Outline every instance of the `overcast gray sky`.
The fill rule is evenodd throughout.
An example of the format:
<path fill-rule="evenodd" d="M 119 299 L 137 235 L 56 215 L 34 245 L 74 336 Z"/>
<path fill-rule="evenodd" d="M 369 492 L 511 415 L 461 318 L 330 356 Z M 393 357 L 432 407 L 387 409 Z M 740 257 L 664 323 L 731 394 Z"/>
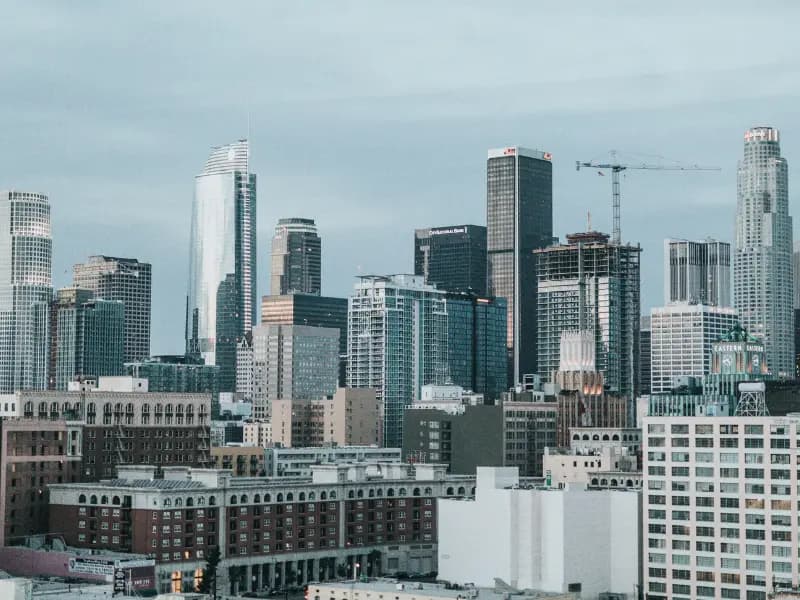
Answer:
<path fill-rule="evenodd" d="M 279 216 L 316 217 L 323 239 L 323 292 L 330 295 L 347 295 L 355 274 L 411 271 L 414 227 L 485 222 L 485 164 L 487 148 L 515 144 L 551 151 L 554 158 L 554 230 L 559 235 L 585 228 L 587 209 L 596 229 L 610 230 L 610 181 L 591 172 L 575 172 L 574 161 L 605 158 L 609 150 L 723 167 L 721 173 L 630 172 L 623 181 L 622 238 L 643 245 L 643 311 L 662 302 L 662 243 L 667 236 L 732 239 L 736 197 L 735 168 L 747 126 L 765 124 L 781 127 L 783 152 L 792 166 L 800 157 L 800 58 L 800 2 L 787 1 L 599 2 L 325 1 L 189 2 L 1 1 L 4 27 L 0 53 L 0 186 L 49 193 L 53 209 L 55 286 L 69 284 L 72 264 L 94 253 L 129 256 L 153 262 L 153 353 L 182 352 L 193 178 L 201 169 L 210 147 L 245 136 L 250 113 L 253 169 L 258 174 L 259 294 L 267 293 L 269 238 Z M 790 211 L 799 217 L 797 195 L 791 191 Z"/>

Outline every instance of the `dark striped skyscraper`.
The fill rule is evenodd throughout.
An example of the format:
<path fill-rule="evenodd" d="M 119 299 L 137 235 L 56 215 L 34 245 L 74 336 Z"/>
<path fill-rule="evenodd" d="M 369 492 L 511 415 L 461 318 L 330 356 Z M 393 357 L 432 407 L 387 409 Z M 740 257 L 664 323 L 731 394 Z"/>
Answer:
<path fill-rule="evenodd" d="M 507 346 L 509 361 L 509 384 L 520 383 L 523 375 L 537 373 L 537 340 L 536 259 L 532 250 L 546 247 L 551 243 L 553 234 L 552 187 L 552 166 L 550 153 L 518 147 L 508 147 L 489 150 L 487 166 L 487 295 L 505 299 L 507 303 Z"/>
<path fill-rule="evenodd" d="M 220 391 L 234 391 L 236 341 L 250 331 L 256 319 L 256 175 L 249 173 L 249 146 L 247 140 L 239 141 L 213 149 L 201 174 L 196 176 L 190 242 L 190 267 L 187 302 L 186 327 L 187 354 L 202 357 L 206 364 L 217 364 L 220 368 Z"/>

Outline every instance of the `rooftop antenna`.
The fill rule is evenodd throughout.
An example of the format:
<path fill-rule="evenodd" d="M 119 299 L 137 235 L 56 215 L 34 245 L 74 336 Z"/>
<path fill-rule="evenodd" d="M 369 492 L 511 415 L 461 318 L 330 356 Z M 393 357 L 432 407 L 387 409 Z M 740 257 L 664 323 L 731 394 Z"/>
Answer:
<path fill-rule="evenodd" d="M 592 231 L 591 220 L 591 210 L 587 211 L 587 231 L 590 232 Z"/>

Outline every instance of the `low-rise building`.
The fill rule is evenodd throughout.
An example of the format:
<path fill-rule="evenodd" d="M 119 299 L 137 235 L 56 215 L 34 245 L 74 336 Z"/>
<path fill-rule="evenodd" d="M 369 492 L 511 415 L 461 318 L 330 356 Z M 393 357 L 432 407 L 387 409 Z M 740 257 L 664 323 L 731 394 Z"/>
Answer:
<path fill-rule="evenodd" d="M 209 434 L 208 421 L 212 394 L 148 393 L 147 381 L 126 377 L 102 377 L 97 381 L 72 382 L 69 391 L 21 391 L 5 396 L 3 401 L 10 409 L 0 423 L 0 546 L 18 538 L 48 532 L 48 484 L 93 481 L 113 475 L 119 464 L 148 463 L 158 467 L 173 465 L 207 466 L 209 459 Z"/>
<path fill-rule="evenodd" d="M 376 467 L 378 463 L 401 463 L 401 450 L 397 448 L 385 448 L 374 446 L 326 446 L 322 447 L 293 448 L 273 447 L 264 450 L 267 477 L 311 477 L 314 465 L 329 464 L 366 463 Z"/>
<path fill-rule="evenodd" d="M 620 473 L 613 478 L 617 483 L 613 487 L 633 487 L 633 476 L 640 475 L 637 462 L 637 456 L 626 448 L 618 446 L 583 450 L 578 450 L 559 448 L 547 448 L 544 457 L 544 467 L 545 475 L 553 485 L 563 485 L 574 483 L 591 484 L 593 480 L 597 480 L 594 485 L 599 486 L 599 477 L 595 474 L 599 472 L 612 473 Z M 628 481 L 632 482 L 630 486 L 625 485 Z"/>
<path fill-rule="evenodd" d="M 266 475 L 265 459 L 263 447 L 248 446 L 240 445 L 226 445 L 212 447 L 211 452 L 211 460 L 213 468 L 231 470 L 235 476 L 257 477 Z"/>
<path fill-rule="evenodd" d="M 493 588 L 477 588 L 471 584 L 464 585 L 453 583 L 404 582 L 383 579 L 379 580 L 348 581 L 310 584 L 308 590 L 308 600 L 381 600 L 386 597 L 396 600 L 506 600 L 511 596 L 516 600 L 577 600 L 580 596 L 575 593 L 551 593 L 529 590 L 522 591 L 500 586 Z"/>
<path fill-rule="evenodd" d="M 474 478 L 447 476 L 443 465 L 409 465 L 390 463 L 376 465 L 378 474 L 368 476 L 367 464 L 314 465 L 311 478 L 281 479 L 233 477 L 230 471 L 176 467 L 163 469 L 163 478 L 156 478 L 154 466 L 119 467 L 117 478 L 93 483 L 57 484 L 50 486 L 50 528 L 61 531 L 65 542 L 71 546 L 149 554 L 154 559 L 158 591 L 175 591 L 198 584 L 209 551 L 216 546 L 220 549 L 219 590 L 223 593 L 240 593 L 331 579 L 360 563 L 365 575 L 383 573 L 429 574 L 437 570 L 437 498 L 449 496 L 466 498 L 474 492 Z"/>
<path fill-rule="evenodd" d="M 273 444 L 272 431 L 272 426 L 270 420 L 258 419 L 252 419 L 243 422 L 243 444 L 251 446 L 257 446 L 263 448 L 267 448 Z"/>
<path fill-rule="evenodd" d="M 315 400 L 299 399 L 289 399 L 271 400 L 271 428 L 272 442 L 286 447 L 310 447 L 328 444 L 351 445 L 380 445 L 382 440 L 381 407 L 373 388 L 338 388 L 332 397 Z"/>
<path fill-rule="evenodd" d="M 443 498 L 438 501 L 439 523 L 439 578 L 449 581 L 470 582 L 479 587 L 492 586 L 497 578 L 517 589 L 531 589 L 557 593 L 574 592 L 585 598 L 595 598 L 605 593 L 631 595 L 641 583 L 641 493 L 635 490 L 596 490 L 577 485 L 560 488 L 532 486 L 521 483 L 516 468 L 478 468 L 475 500 L 459 501 Z"/>

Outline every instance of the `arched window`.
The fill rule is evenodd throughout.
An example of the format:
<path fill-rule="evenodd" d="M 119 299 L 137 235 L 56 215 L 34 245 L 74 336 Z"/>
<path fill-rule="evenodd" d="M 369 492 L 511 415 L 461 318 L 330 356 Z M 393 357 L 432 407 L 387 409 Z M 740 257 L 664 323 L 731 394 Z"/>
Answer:
<path fill-rule="evenodd" d="M 401 496 L 406 496 L 407 494 L 406 488 L 401 487 L 398 492 L 398 495 Z"/>
<path fill-rule="evenodd" d="M 609 439 L 610 439 L 608 434 L 603 434 L 602 439 L 604 441 L 609 441 Z"/>
<path fill-rule="evenodd" d="M 369 489 L 368 492 L 368 497 L 372 498 L 373 497 L 375 496 L 375 492 L 374 489 Z"/>
<path fill-rule="evenodd" d="M 627 480 L 626 481 L 626 487 L 633 487 L 633 481 L 629 479 Z"/>
<path fill-rule="evenodd" d="M 163 505 L 165 507 L 171 507 L 172 503 L 171 499 L 167 498 L 165 500 L 164 498 Z"/>
<path fill-rule="evenodd" d="M 271 502 L 271 494 L 267 493 L 264 497 L 264 502 L 268 503 Z"/>
<path fill-rule="evenodd" d="M 466 494 L 466 491 L 464 487 L 459 487 L 458 490 L 458 495 L 460 495 L 462 496 Z"/>
<path fill-rule="evenodd" d="M 86 502 L 86 498 L 85 494 L 80 494 L 78 499 L 78 503 L 81 504 L 85 504 Z"/>
<path fill-rule="evenodd" d="M 283 502 L 283 495 L 282 493 L 278 493 L 276 497 L 276 502 Z"/>
<path fill-rule="evenodd" d="M 104 504 L 108 504 L 108 497 L 107 495 L 103 495 L 101 498 L 101 502 L 99 503 L 106 505 Z"/>
<path fill-rule="evenodd" d="M 216 504 L 216 500 L 214 496 L 210 496 L 212 497 L 209 497 L 208 504 L 213 506 L 214 505 Z"/>
<path fill-rule="evenodd" d="M 608 484 L 608 480 L 604 478 L 600 480 L 600 485 L 603 486 L 607 486 Z"/>
<path fill-rule="evenodd" d="M 40 402 L 39 407 L 39 416 L 41 417 L 45 417 L 47 413 L 47 403 L 45 402 Z"/>
<path fill-rule="evenodd" d="M 120 497 L 116 495 L 112 497 L 112 504 L 115 505 L 120 505 L 121 503 Z"/>
<path fill-rule="evenodd" d="M 591 485 L 593 486 L 597 486 L 598 484 L 598 479 L 596 478 L 592 478 L 591 481 Z"/>
<path fill-rule="evenodd" d="M 376 494 L 378 497 L 382 497 L 383 495 L 383 490 L 382 488 L 378 488 L 376 492 Z"/>
<path fill-rule="evenodd" d="M 471 486 L 471 496 L 475 496 L 476 487 L 475 489 L 474 485 L 472 488 Z"/>
<path fill-rule="evenodd" d="M 575 440 L 579 440 L 580 438 L 579 434 L 573 434 L 572 439 Z"/>
<path fill-rule="evenodd" d="M 177 507 L 181 507 L 183 504 L 183 502 L 181 498 L 176 498 L 175 502 L 175 506 Z"/>
<path fill-rule="evenodd" d="M 623 441 L 628 441 L 628 436 L 627 434 L 623 434 Z"/>
<path fill-rule="evenodd" d="M 420 496 L 420 488 L 415 488 L 417 487 L 413 488 L 413 496 Z"/>
<path fill-rule="evenodd" d="M 592 440 L 595 441 L 599 441 L 599 436 L 598 434 L 594 434 L 592 437 Z"/>
<path fill-rule="evenodd" d="M 194 501 L 192 497 L 188 497 L 186 501 L 186 506 L 189 507 L 193 507 L 194 505 Z"/>
<path fill-rule="evenodd" d="M 261 503 L 261 498 L 260 494 L 255 494 L 253 500 L 254 503 L 257 504 Z"/>
<path fill-rule="evenodd" d="M 587 441 L 590 439 L 589 435 L 587 434 L 583 434 L 582 439 L 582 440 Z"/>
<path fill-rule="evenodd" d="M 446 491 L 446 495 L 450 496 L 454 494 L 454 488 L 452 487 L 448 487 Z"/>
<path fill-rule="evenodd" d="M 298 496 L 298 500 L 301 501 L 305 501 L 305 492 L 300 492 Z"/>
<path fill-rule="evenodd" d="M 232 495 L 229 503 L 233 505 L 237 504 L 237 497 L 234 495 Z"/>
<path fill-rule="evenodd" d="M 611 487 L 617 487 L 618 483 L 616 479 L 611 479 L 611 484 L 610 482 Z"/>
<path fill-rule="evenodd" d="M 353 490 L 349 490 L 351 491 L 348 491 L 348 496 L 346 496 L 350 499 L 354 498 L 354 494 Z"/>
<path fill-rule="evenodd" d="M 357 492 L 357 498 L 363 498 L 363 490 L 361 489 L 360 488 Z"/>
<path fill-rule="evenodd" d="M 90 498 L 90 504 L 96 505 L 97 503 L 97 497 L 96 495 L 92 495 Z"/>
<path fill-rule="evenodd" d="M 394 489 L 390 487 L 387 491 L 387 497 L 393 497 L 395 494 Z"/>
<path fill-rule="evenodd" d="M 311 491 L 308 495 L 308 500 L 310 501 L 314 501 L 316 498 L 315 492 Z"/>
<path fill-rule="evenodd" d="M 427 487 L 424 490 L 424 494 L 427 496 L 431 496 L 433 492 L 432 489 L 433 488 Z"/>
<path fill-rule="evenodd" d="M 337 496 L 335 490 L 332 490 L 329 495 L 329 499 L 334 500 L 335 500 Z"/>
<path fill-rule="evenodd" d="M 286 502 L 293 501 L 293 494 L 292 492 L 288 492 L 286 495 Z"/>
<path fill-rule="evenodd" d="M 619 435 L 617 434 L 613 434 L 612 437 L 612 441 L 619 441 Z"/>
<path fill-rule="evenodd" d="M 240 496 L 240 503 L 242 504 L 246 504 L 248 501 L 248 496 L 244 494 Z"/>

